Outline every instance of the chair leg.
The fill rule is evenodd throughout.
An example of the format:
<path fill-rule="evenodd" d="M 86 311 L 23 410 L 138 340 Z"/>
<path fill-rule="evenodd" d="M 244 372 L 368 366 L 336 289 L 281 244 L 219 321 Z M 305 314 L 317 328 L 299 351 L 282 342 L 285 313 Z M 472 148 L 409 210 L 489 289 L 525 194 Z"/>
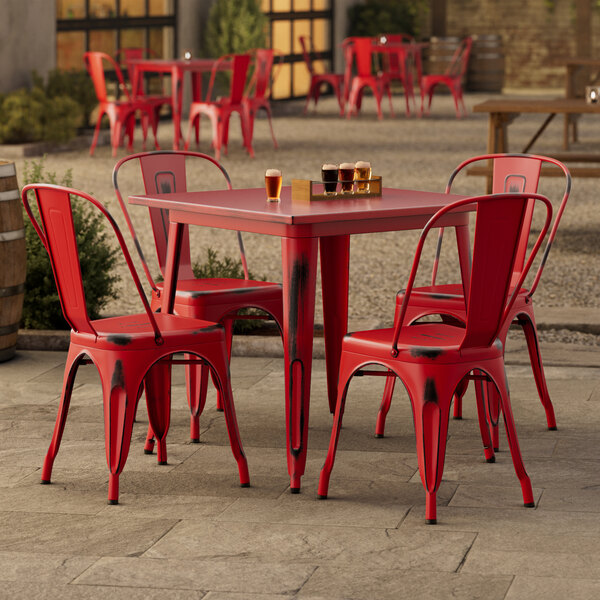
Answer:
<path fill-rule="evenodd" d="M 377 417 L 375 432 L 375 437 L 380 438 L 384 437 L 386 418 L 390 408 L 396 380 L 396 375 L 390 372 L 386 379 L 382 400 Z"/>
<path fill-rule="evenodd" d="M 154 454 L 153 453 L 155 442 L 154 435 L 151 424 L 149 424 L 144 447 L 144 453 L 148 455 Z"/>
<path fill-rule="evenodd" d="M 273 142 L 274 146 L 274 148 L 278 149 L 278 144 L 275 137 L 274 132 L 274 127 L 273 129 L 271 110 L 269 107 L 265 107 L 269 124 L 270 129 Z M 252 135 L 250 135 L 250 142 L 252 139 Z M 339 97 L 338 100 L 339 102 Z"/>
<path fill-rule="evenodd" d="M 494 447 L 490 430 L 483 392 L 481 390 L 484 382 L 476 381 L 476 399 L 478 420 L 484 451 L 486 462 L 491 463 L 495 463 L 495 458 Z M 459 385 L 459 387 L 468 382 L 465 378 Z M 477 389 L 481 389 L 478 394 Z M 454 397 L 458 397 L 457 392 Z M 462 394 L 460 397 L 462 402 Z"/>
<path fill-rule="evenodd" d="M 205 406 L 207 394 L 209 374 L 209 370 L 208 365 L 190 364 L 185 366 L 186 376 L 187 399 L 190 410 L 190 441 L 193 443 L 199 443 L 199 437 L 200 433 L 199 420 Z M 185 354 L 185 358 L 189 360 L 193 356 Z"/>
<path fill-rule="evenodd" d="M 539 396 L 546 413 L 547 425 L 549 430 L 557 430 L 556 420 L 554 411 L 547 387 L 535 324 L 529 315 L 519 316 L 518 321 L 525 335 L 532 369 Z"/>
<path fill-rule="evenodd" d="M 41 481 L 42 485 L 51 483 L 51 475 L 54 461 L 59 450 L 66 422 L 73 386 L 79 363 L 76 357 L 76 353 L 70 351 L 68 355 L 63 378 L 63 388 L 57 416 L 51 442 L 45 458 L 42 470 Z"/>
<path fill-rule="evenodd" d="M 94 151 L 97 144 L 98 139 L 100 130 L 103 113 L 101 112 L 98 117 L 91 146 L 90 149 L 90 156 L 93 156 Z"/>
<path fill-rule="evenodd" d="M 531 482 L 524 465 L 518 441 L 510 400 L 505 370 L 503 365 L 494 369 L 490 369 L 490 373 L 495 384 L 496 390 L 499 396 L 503 414 L 508 442 L 515 471 L 520 482 L 522 490 L 524 505 L 526 507 L 534 507 L 535 505 Z"/>
<path fill-rule="evenodd" d="M 463 397 L 468 387 L 468 379 L 463 379 L 458 385 L 454 395 L 453 416 L 454 419 L 458 420 L 462 419 L 462 405 Z"/>
<path fill-rule="evenodd" d="M 169 364 L 165 362 L 155 364 L 151 367 L 146 375 L 144 382 L 146 397 L 148 414 L 150 425 L 157 442 L 157 457 L 159 465 L 167 465 L 166 437 L 169 429 L 170 421 L 171 397 L 171 368 Z"/>
<path fill-rule="evenodd" d="M 236 416 L 229 376 L 229 366 L 226 354 L 223 352 L 219 357 L 211 357 L 212 374 L 222 398 L 224 414 L 231 448 L 233 454 L 237 462 L 241 487 L 250 487 L 250 482 L 247 461 L 243 448 L 241 440 Z"/>
<path fill-rule="evenodd" d="M 235 315 L 231 315 L 224 318 L 222 323 L 224 327 L 225 331 L 225 337 L 227 352 L 228 360 L 231 360 L 232 343 L 233 333 L 233 327 L 234 323 Z M 216 409 L 219 411 L 223 411 L 223 404 L 221 395 L 217 386 L 217 396 Z"/>

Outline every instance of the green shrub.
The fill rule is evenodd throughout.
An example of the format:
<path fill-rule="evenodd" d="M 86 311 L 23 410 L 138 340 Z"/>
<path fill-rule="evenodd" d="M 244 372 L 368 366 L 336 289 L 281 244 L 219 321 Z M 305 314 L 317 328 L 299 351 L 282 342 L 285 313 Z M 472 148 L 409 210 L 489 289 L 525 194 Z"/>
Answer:
<path fill-rule="evenodd" d="M 43 90 L 37 87 L 32 90 L 21 89 L 3 96 L 0 108 L 0 143 L 24 143 L 43 140 L 60 142 L 69 140 L 75 136 L 80 116 L 80 111 L 76 102 L 65 96 L 47 97 Z"/>
<path fill-rule="evenodd" d="M 365 4 L 355 4 L 348 9 L 349 31 L 349 36 L 375 36 L 382 33 L 406 33 L 416 37 L 419 33 L 422 16 L 428 12 L 429 4 L 427 0 L 366 0 Z"/>
<path fill-rule="evenodd" d="M 91 114 L 98 102 L 97 101 L 92 81 L 85 69 L 74 69 L 68 70 L 54 69 L 48 73 L 46 84 L 42 77 L 36 72 L 31 73 L 35 87 L 42 89 L 48 98 L 53 98 L 64 96 L 70 98 L 76 102 L 78 106 L 79 116 L 78 127 L 88 127 L 90 123 Z"/>
<path fill-rule="evenodd" d="M 244 274 L 241 260 L 236 260 L 228 256 L 220 259 L 217 251 L 207 247 L 206 260 L 201 263 L 197 262 L 193 264 L 192 269 L 196 278 L 227 278 L 244 279 Z M 236 320 L 234 324 L 234 333 L 246 333 L 263 325 L 264 321 L 260 320 Z M 254 309 L 244 309 L 239 311 L 239 314 L 250 314 L 254 315 L 262 313 Z M 255 280 L 265 281 L 265 277 L 258 278 L 249 271 L 249 278 Z"/>
<path fill-rule="evenodd" d="M 110 245 L 109 236 L 105 229 L 105 219 L 98 211 L 87 203 L 73 202 L 73 213 L 88 312 L 91 319 L 98 318 L 101 310 L 109 299 L 116 297 L 116 284 L 119 278 L 113 271 L 119 255 L 119 249 Z M 27 247 L 27 272 L 22 322 L 22 327 L 34 329 L 68 329 L 69 327 L 63 317 L 48 255 L 32 225 L 27 215 L 24 215 Z M 72 186 L 72 176 L 70 168 L 59 182 L 54 172 L 45 172 L 43 157 L 39 162 L 34 161 L 25 163 L 23 179 L 25 184 L 36 182 L 40 182 Z M 32 203 L 33 212 L 38 217 L 35 203 Z"/>
<path fill-rule="evenodd" d="M 232 53 L 243 53 L 253 48 L 266 48 L 267 17 L 262 13 L 258 0 L 217 0 L 211 8 L 206 27 L 204 49 L 206 56 L 216 57 Z"/>

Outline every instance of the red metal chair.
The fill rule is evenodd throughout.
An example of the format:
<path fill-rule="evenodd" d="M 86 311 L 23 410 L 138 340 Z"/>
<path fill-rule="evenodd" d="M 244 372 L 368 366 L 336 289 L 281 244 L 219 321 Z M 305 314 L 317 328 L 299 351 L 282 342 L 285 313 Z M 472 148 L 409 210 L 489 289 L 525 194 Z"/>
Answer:
<path fill-rule="evenodd" d="M 254 122 L 256 115 L 261 108 L 266 112 L 273 141 L 274 147 L 277 148 L 278 146 L 273 129 L 270 99 L 272 90 L 272 85 L 281 69 L 283 56 L 282 54 L 272 49 L 255 49 L 248 52 L 253 59 L 253 72 L 247 89 L 244 95 L 243 101 L 247 106 L 249 120 L 248 123 L 249 130 L 248 134 L 251 142 L 253 138 Z M 277 54 L 277 65 L 272 77 L 275 54 Z"/>
<path fill-rule="evenodd" d="M 556 421 L 553 406 L 548 392 L 538 340 L 533 307 L 533 295 L 538 285 L 570 193 L 571 177 L 565 165 L 554 159 L 542 156 L 519 154 L 492 154 L 470 158 L 459 165 L 452 173 L 446 188 L 446 193 L 450 193 L 457 176 L 474 163 L 485 163 L 493 172 L 492 193 L 518 192 L 537 193 L 540 174 L 543 165 L 553 166 L 564 172 L 565 184 L 562 198 L 554 219 L 543 257 L 530 287 L 519 289 L 511 309 L 499 332 L 499 338 L 504 346 L 511 324 L 518 324 L 523 330 L 528 348 L 532 368 L 540 400 L 545 410 L 548 429 L 556 430 Z M 462 284 L 436 285 L 437 269 L 440 258 L 443 233 L 443 228 L 439 236 L 434 263 L 431 286 L 414 288 L 406 314 L 406 323 L 413 324 L 425 316 L 439 314 L 446 321 L 463 327 L 466 322 L 466 310 Z M 526 259 L 533 212 L 533 201 L 528 208 L 522 236 L 519 241 L 512 279 L 513 286 L 519 278 Z M 391 376 L 387 381 L 376 425 L 376 436 L 384 436 L 386 414 L 389 410 L 394 387 L 395 377 Z M 493 448 L 498 450 L 498 402 L 490 402 L 486 404 L 492 427 Z M 466 390 L 466 385 L 457 391 L 454 406 L 454 418 L 462 418 L 462 398 Z M 397 296 L 397 308 L 402 304 L 404 296 L 402 291 Z M 481 387 L 477 384 L 476 393 L 482 393 Z M 486 457 L 493 460 L 493 453 Z"/>
<path fill-rule="evenodd" d="M 149 48 L 134 47 L 117 49 L 116 59 L 122 70 L 127 69 L 130 83 L 133 85 L 133 68 L 129 61 L 147 58 L 154 58 L 158 56 L 156 52 Z M 145 88 L 143 77 L 140 77 L 138 83 L 138 89 L 132 91 L 135 98 L 144 100 L 152 105 L 157 123 L 158 123 L 160 111 L 163 105 L 168 105 L 172 108 L 173 100 L 170 94 L 160 93 L 162 94 L 148 94 Z M 163 74 L 159 74 L 161 87 L 163 90 Z"/>
<path fill-rule="evenodd" d="M 519 241 L 527 227 L 525 218 L 532 200 L 538 201 L 546 207 L 546 220 L 516 284 L 520 288 L 548 229 L 552 213 L 551 203 L 542 195 L 521 193 L 503 194 L 462 199 L 438 211 L 426 225 L 420 237 L 402 305 L 396 313 L 393 328 L 350 333 L 343 339 L 336 410 L 327 457 L 320 476 L 318 494 L 320 498 L 326 498 L 340 432 L 350 378 L 371 364 L 381 364 L 403 380 L 412 405 L 417 443 L 417 451 L 420 475 L 426 491 L 426 523 L 436 523 L 436 493 L 442 478 L 451 401 L 455 390 L 466 376 L 493 382 L 499 393 L 514 467 L 521 484 L 525 507 L 535 506 L 531 484 L 523 464 L 512 414 L 505 373 L 502 344 L 498 336 L 512 308 L 516 296 L 510 292 Z M 426 235 L 446 213 L 469 206 L 477 205 L 473 259 L 468 297 L 466 328 L 441 323 L 427 323 L 409 326 L 405 319 Z M 483 443 L 489 443 L 489 431 Z"/>
<path fill-rule="evenodd" d="M 254 157 L 249 130 L 250 126 L 247 106 L 243 101 L 243 97 L 250 60 L 250 56 L 246 54 L 231 54 L 219 58 L 213 67 L 205 100 L 204 102 L 192 102 L 190 107 L 188 132 L 185 149 L 188 149 L 192 130 L 195 126 L 196 144 L 199 145 L 200 116 L 204 114 L 210 118 L 212 125 L 212 145 L 215 151 L 215 157 L 219 160 L 222 146 L 227 154 L 229 123 L 232 112 L 237 112 L 240 117 L 243 144 L 250 155 Z M 230 92 L 228 96 L 212 100 L 212 96 L 216 75 L 226 61 L 232 61 Z"/>
<path fill-rule="evenodd" d="M 253 307 L 268 313 L 275 320 L 281 332 L 283 320 L 283 301 L 281 284 L 249 279 L 248 270 L 241 233 L 237 233 L 245 279 L 221 278 L 197 279 L 192 272 L 189 232 L 186 226 L 183 240 L 175 302 L 175 313 L 222 323 L 225 328 L 228 354 L 231 350 L 233 321 L 237 319 L 253 319 L 266 317 L 237 314 L 242 309 Z M 208 155 L 187 151 L 161 151 L 157 152 L 133 154 L 120 160 L 113 169 L 113 183 L 117 197 L 141 260 L 142 266 L 152 290 L 152 307 L 155 311 L 161 306 L 162 283 L 156 282 L 152 276 L 119 186 L 119 178 L 122 168 L 127 164 L 137 164 L 140 169 L 146 193 L 162 193 L 187 190 L 189 180 L 196 175 L 197 180 L 211 163 L 221 171 L 228 189 L 232 189 L 228 173 L 217 161 Z M 188 400 L 191 412 L 191 428 L 190 435 L 192 442 L 199 442 L 199 418 L 205 404 L 208 380 L 208 369 L 191 366 L 186 371 L 187 378 Z M 166 265 L 168 221 L 168 211 L 150 209 L 149 213 L 160 272 L 164 275 Z M 150 430 L 145 450 L 150 453 L 153 447 L 152 433 Z"/>
<path fill-rule="evenodd" d="M 137 111 L 141 111 L 146 118 L 142 118 L 143 144 L 145 149 L 148 120 L 151 124 L 157 149 L 158 145 L 156 138 L 157 123 L 154 114 L 154 110 L 151 104 L 142 99 L 133 99 L 131 94 L 125 83 L 121 70 L 112 57 L 102 52 L 85 52 L 84 57 L 85 65 L 92 80 L 99 105 L 98 116 L 94 136 L 90 150 L 90 155 L 93 155 L 97 143 L 102 117 L 106 114 L 109 118 L 111 137 L 112 155 L 116 156 L 117 148 L 121 143 L 126 128 L 129 139 L 127 150 L 132 150 L 135 115 Z M 110 100 L 107 90 L 105 71 L 105 62 L 115 72 L 119 88 L 126 95 L 124 100 Z"/>
<path fill-rule="evenodd" d="M 428 100 L 426 114 L 429 114 L 433 94 L 437 86 L 441 84 L 449 88 L 454 100 L 457 118 L 461 118 L 461 107 L 464 116 L 468 115 L 464 104 L 462 92 L 462 79 L 466 73 L 470 53 L 472 45 L 472 37 L 465 37 L 457 48 L 452 58 L 451 62 L 443 74 L 430 74 L 422 76 L 420 83 L 421 95 L 421 115 L 423 115 L 425 99 L 427 96 Z"/>
<path fill-rule="evenodd" d="M 315 110 L 320 96 L 323 84 L 330 86 L 336 95 L 340 109 L 340 116 L 344 115 L 344 96 L 343 87 L 344 75 L 335 73 L 317 73 L 315 69 L 310 55 L 313 51 L 312 40 L 304 36 L 300 36 L 299 39 L 302 49 L 303 59 L 311 77 L 310 85 L 303 113 L 306 114 L 310 100 L 313 99 Z"/>
<path fill-rule="evenodd" d="M 42 470 L 42 483 L 50 483 L 53 464 L 60 445 L 77 370 L 81 364 L 93 363 L 99 371 L 103 394 L 106 453 L 109 470 L 108 504 L 118 504 L 119 478 L 128 456 L 137 402 L 145 383 L 149 420 L 159 441 L 158 462 L 166 463 L 165 439 L 169 428 L 171 367 L 173 354 L 186 351 L 189 361 L 209 365 L 221 392 L 231 447 L 237 462 L 242 486 L 249 486 L 248 469 L 239 434 L 228 373 L 229 369 L 224 328 L 216 323 L 190 318 L 152 312 L 117 224 L 102 204 L 83 192 L 55 185 L 33 184 L 23 187 L 22 198 L 26 210 L 49 255 L 64 315 L 71 328 L 70 342 L 59 409 L 52 439 Z M 115 233 L 143 304 L 144 312 L 128 316 L 91 320 L 87 312 L 71 206 L 71 198 L 90 202 L 108 219 Z M 29 190 L 35 193 L 38 211 L 32 210 L 27 197 Z"/>
<path fill-rule="evenodd" d="M 372 38 L 356 37 L 349 43 L 345 44 L 347 71 L 354 61 L 356 65 L 356 73 L 352 78 L 349 88 L 346 115 L 348 119 L 353 114 L 357 114 L 361 107 L 363 94 L 366 87 L 372 90 L 376 103 L 378 119 L 382 119 L 381 102 L 384 93 L 388 94 L 391 115 L 394 116 L 391 94 L 390 79 L 384 75 L 373 74 L 373 61 L 372 57 L 374 49 Z"/>

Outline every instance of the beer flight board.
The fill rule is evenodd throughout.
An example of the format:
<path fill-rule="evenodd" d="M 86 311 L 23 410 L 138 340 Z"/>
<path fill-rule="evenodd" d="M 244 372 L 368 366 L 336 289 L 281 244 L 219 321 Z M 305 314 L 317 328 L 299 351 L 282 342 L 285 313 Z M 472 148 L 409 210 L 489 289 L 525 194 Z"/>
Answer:
<path fill-rule="evenodd" d="M 296 179 L 292 179 L 291 185 L 292 201 L 307 202 L 313 201 L 342 199 L 346 200 L 373 197 L 382 197 L 382 180 L 381 176 L 373 176 L 369 179 L 360 181 L 369 183 L 369 192 L 363 192 L 344 193 L 338 192 L 334 194 L 317 193 L 313 191 L 313 184 L 323 189 L 323 181 L 318 181 Z"/>

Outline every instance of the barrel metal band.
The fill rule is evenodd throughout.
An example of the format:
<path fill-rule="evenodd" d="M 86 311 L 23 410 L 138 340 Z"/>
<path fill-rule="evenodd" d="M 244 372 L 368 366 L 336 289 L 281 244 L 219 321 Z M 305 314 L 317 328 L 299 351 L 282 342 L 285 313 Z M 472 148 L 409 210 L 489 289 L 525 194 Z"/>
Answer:
<path fill-rule="evenodd" d="M 0 242 L 12 241 L 26 237 L 25 236 L 25 230 L 23 227 L 22 229 L 4 232 L 0 232 Z"/>
<path fill-rule="evenodd" d="M 0 298 L 14 296 L 25 292 L 25 282 L 17 285 L 6 287 L 0 288 Z"/>
<path fill-rule="evenodd" d="M 10 163 L 6 164 L 1 164 L 0 167 L 0 177 L 5 177 L 14 176 L 16 175 L 16 171 L 15 164 L 13 163 Z"/>
<path fill-rule="evenodd" d="M 20 198 L 19 190 L 15 189 L 14 190 L 4 191 L 5 192 L 0 192 L 0 202 L 4 201 L 17 200 Z"/>
<path fill-rule="evenodd" d="M 3 362 L 8 360 L 14 357 L 16 353 L 16 345 L 13 345 L 13 346 L 0 350 L 0 362 Z"/>
<path fill-rule="evenodd" d="M 18 332 L 19 326 L 19 322 L 5 326 L 0 327 L 0 336 L 8 335 L 14 333 Z"/>

